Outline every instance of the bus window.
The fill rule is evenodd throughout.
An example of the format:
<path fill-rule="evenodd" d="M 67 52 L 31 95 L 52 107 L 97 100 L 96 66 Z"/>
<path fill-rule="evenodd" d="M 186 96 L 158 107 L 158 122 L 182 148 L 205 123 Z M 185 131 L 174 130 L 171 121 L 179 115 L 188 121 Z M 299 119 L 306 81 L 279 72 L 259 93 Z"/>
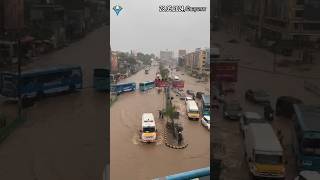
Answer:
<path fill-rule="evenodd" d="M 320 139 L 304 139 L 302 143 L 303 153 L 303 154 L 308 155 L 316 156 L 320 156 Z"/>

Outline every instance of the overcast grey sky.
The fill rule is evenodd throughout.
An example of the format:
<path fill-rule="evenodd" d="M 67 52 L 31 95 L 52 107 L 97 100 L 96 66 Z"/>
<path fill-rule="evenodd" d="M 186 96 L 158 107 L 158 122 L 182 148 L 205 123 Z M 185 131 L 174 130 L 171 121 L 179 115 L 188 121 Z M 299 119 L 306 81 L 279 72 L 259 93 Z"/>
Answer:
<path fill-rule="evenodd" d="M 110 13 L 110 40 L 112 51 L 128 51 L 133 50 L 145 53 L 154 53 L 159 56 L 159 50 L 174 50 L 174 54 L 176 57 L 178 49 L 185 49 L 189 52 L 194 50 L 196 48 L 205 48 L 210 47 L 210 0 L 111 0 L 110 5 L 111 8 Z M 206 12 L 159 12 L 159 5 L 186 5 L 198 7 L 207 7 Z M 118 17 L 111 7 L 118 4 L 123 7 L 123 8 Z"/>

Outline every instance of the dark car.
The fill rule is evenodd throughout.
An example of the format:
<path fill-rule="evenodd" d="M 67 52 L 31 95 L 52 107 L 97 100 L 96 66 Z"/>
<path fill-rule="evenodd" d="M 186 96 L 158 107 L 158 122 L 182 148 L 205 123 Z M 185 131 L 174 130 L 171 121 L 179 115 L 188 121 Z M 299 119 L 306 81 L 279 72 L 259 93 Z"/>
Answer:
<path fill-rule="evenodd" d="M 252 90 L 250 89 L 245 92 L 245 97 L 246 99 L 255 103 L 261 103 L 265 104 L 266 102 L 266 104 L 270 103 L 270 96 L 266 91 L 262 90 Z"/>
<path fill-rule="evenodd" d="M 201 99 L 202 98 L 202 94 L 203 95 L 205 94 L 202 92 L 197 92 L 196 94 L 196 98 Z"/>
<path fill-rule="evenodd" d="M 195 99 L 195 95 L 194 91 L 191 90 L 187 90 L 186 93 L 192 96 L 193 99 Z"/>
<path fill-rule="evenodd" d="M 238 120 L 241 118 L 242 114 L 242 109 L 240 105 L 240 103 L 236 102 L 227 102 L 229 103 L 225 103 L 223 107 L 223 116 L 225 119 Z"/>
<path fill-rule="evenodd" d="M 299 99 L 294 97 L 288 96 L 282 96 L 278 98 L 276 104 L 276 115 L 279 116 L 285 116 L 283 117 L 291 118 L 294 113 L 293 103 L 294 104 L 302 104 L 303 102 Z"/>

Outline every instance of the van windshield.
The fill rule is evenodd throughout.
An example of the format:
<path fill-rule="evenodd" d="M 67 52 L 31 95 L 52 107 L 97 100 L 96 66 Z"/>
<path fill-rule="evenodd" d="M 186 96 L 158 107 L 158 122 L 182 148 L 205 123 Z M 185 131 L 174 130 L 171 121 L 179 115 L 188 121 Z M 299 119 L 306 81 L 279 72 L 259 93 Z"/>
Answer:
<path fill-rule="evenodd" d="M 282 156 L 278 155 L 270 155 L 260 154 L 256 154 L 255 158 L 255 162 L 261 164 L 270 164 L 274 165 L 281 164 L 282 162 Z"/>
<path fill-rule="evenodd" d="M 200 112 L 197 110 L 189 110 L 189 113 L 195 113 L 196 114 Z"/>
<path fill-rule="evenodd" d="M 145 133 L 155 132 L 155 127 L 144 127 L 143 130 L 144 134 Z"/>
<path fill-rule="evenodd" d="M 320 156 L 320 139 L 304 139 L 302 143 L 303 154 L 304 153 L 306 155 L 313 155 Z"/>

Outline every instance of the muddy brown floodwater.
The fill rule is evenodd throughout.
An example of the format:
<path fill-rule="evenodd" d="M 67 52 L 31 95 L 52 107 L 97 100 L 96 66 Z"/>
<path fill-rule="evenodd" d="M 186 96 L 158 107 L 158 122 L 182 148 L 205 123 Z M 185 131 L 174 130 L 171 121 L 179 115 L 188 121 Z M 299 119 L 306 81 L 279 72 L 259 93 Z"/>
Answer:
<path fill-rule="evenodd" d="M 5 141 L 0 144 L 0 180 L 34 180 L 38 179 L 53 180 L 69 180 L 74 179 L 79 180 L 98 179 L 102 179 L 103 169 L 107 161 L 107 156 L 108 152 L 107 145 L 107 123 L 106 118 L 107 99 L 106 94 L 95 92 L 92 88 L 92 80 L 93 68 L 100 67 L 106 67 L 108 56 L 106 50 L 107 33 L 109 28 L 103 27 L 96 30 L 77 42 L 71 44 L 67 47 L 58 51 L 42 56 L 38 59 L 23 69 L 29 69 L 47 67 L 63 64 L 72 64 L 81 65 L 83 73 L 83 82 L 85 88 L 76 93 L 60 95 L 53 97 L 44 98 L 36 102 L 34 106 L 24 110 L 24 115 L 27 121 L 14 131 Z M 9 106 L 3 102 L 0 107 Z M 1 101 L 5 101 L 5 97 L 0 97 Z"/>
<path fill-rule="evenodd" d="M 185 141 L 189 144 L 187 148 L 181 150 L 171 149 L 165 146 L 161 133 L 158 134 L 159 138 L 157 142 L 152 144 L 144 144 L 139 141 L 139 132 L 141 125 L 141 121 L 142 113 L 147 112 L 152 112 L 157 122 L 158 129 L 162 132 L 165 124 L 158 119 L 158 110 L 164 108 L 164 97 L 163 93 L 159 94 L 153 89 L 143 93 L 138 90 L 120 95 L 118 99 L 111 108 L 110 113 L 110 128 L 111 132 L 110 136 L 111 150 L 110 154 L 111 162 L 111 179 L 124 179 L 147 180 L 189 170 L 201 168 L 209 166 L 210 148 L 210 134 L 205 128 L 201 126 L 200 121 L 190 121 L 186 119 L 183 120 L 184 133 Z M 158 67 L 152 67 L 148 75 L 144 74 L 144 70 L 140 71 L 136 74 L 124 80 L 123 82 L 135 82 L 137 83 L 149 80 L 154 80 Z M 197 91 L 209 92 L 209 84 L 201 83 L 197 83 L 194 78 L 184 75 L 180 77 L 185 80 L 186 85 L 186 89 L 191 89 Z"/>

